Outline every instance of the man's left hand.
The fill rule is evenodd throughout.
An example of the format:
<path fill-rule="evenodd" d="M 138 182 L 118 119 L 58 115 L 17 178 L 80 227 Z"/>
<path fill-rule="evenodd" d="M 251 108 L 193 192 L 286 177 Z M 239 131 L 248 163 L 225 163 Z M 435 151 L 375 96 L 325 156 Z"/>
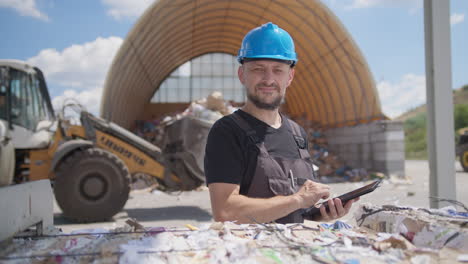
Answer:
<path fill-rule="evenodd" d="M 313 220 L 320 221 L 329 221 L 337 219 L 342 217 L 348 213 L 353 203 L 359 200 L 359 198 L 356 198 L 352 200 L 349 200 L 344 206 L 339 198 L 328 199 L 328 209 L 329 207 L 328 211 L 323 204 L 320 208 L 321 216 Z"/>

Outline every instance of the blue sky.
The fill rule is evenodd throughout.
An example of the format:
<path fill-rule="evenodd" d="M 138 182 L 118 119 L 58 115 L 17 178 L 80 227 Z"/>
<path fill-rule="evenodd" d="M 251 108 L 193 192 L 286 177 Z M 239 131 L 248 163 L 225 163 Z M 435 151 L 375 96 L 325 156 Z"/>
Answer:
<path fill-rule="evenodd" d="M 53 100 L 54 106 L 59 107 L 66 97 L 75 97 L 92 112 L 98 113 L 103 84 L 114 55 L 138 18 L 153 1 L 145 0 L 0 0 L 0 30 L 2 37 L 0 44 L 0 58 L 25 60 L 41 68 L 45 73 Z M 350 33 L 365 57 L 376 82 L 384 112 L 392 117 L 425 102 L 425 72 L 423 6 L 422 0 L 322 0 L 337 16 Z M 451 16 L 453 89 L 468 84 L 468 26 L 464 16 L 468 11 L 468 0 L 451 0 Z"/>

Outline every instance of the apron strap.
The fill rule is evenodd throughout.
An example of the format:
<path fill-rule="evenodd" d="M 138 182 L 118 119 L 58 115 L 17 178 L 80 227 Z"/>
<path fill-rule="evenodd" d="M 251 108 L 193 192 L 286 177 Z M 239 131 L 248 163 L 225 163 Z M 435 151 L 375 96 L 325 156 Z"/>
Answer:
<path fill-rule="evenodd" d="M 307 145 L 306 140 L 302 135 L 300 127 L 297 123 L 292 120 L 288 118 L 287 117 L 288 122 L 287 123 L 291 132 L 292 133 L 298 147 L 299 152 L 301 159 L 309 159 L 311 162 L 313 178 L 316 180 L 318 179 L 318 176 L 315 171 L 313 167 L 312 157 L 310 155 Z"/>
<path fill-rule="evenodd" d="M 251 142 L 256 145 L 257 144 L 258 144 L 260 140 L 256 134 L 256 132 L 240 115 L 236 112 L 234 112 L 234 113 L 228 116 L 229 117 L 234 121 L 234 123 L 244 131 Z"/>
<path fill-rule="evenodd" d="M 308 152 L 306 139 L 303 137 L 301 132 L 300 127 L 297 123 L 288 118 L 287 119 L 287 124 L 289 125 L 289 129 L 291 132 L 298 147 L 299 152 L 301 159 L 305 159 L 310 158 L 310 153 Z"/>
<path fill-rule="evenodd" d="M 265 148 L 264 144 L 259 144 L 261 143 L 257 135 L 255 130 L 236 112 L 235 112 L 227 116 L 227 117 L 231 118 L 238 127 L 243 130 L 252 145 L 257 147 L 257 150 L 267 152 L 266 148 Z M 247 193 L 250 188 L 254 175 L 250 175 L 247 173 L 245 173 L 242 178 L 239 192 L 243 195 L 247 195 Z M 245 172 L 249 172 L 249 168 L 246 168 Z"/>

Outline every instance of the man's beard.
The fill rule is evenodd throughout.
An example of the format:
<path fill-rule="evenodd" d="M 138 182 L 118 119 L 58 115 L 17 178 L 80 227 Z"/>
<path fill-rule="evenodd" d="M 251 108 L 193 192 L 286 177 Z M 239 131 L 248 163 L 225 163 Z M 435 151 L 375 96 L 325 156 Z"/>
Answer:
<path fill-rule="evenodd" d="M 283 96 L 281 95 L 278 96 L 273 102 L 269 103 L 263 102 L 258 96 L 254 94 L 249 92 L 249 89 L 245 89 L 247 90 L 247 97 L 257 108 L 265 110 L 273 110 L 278 109 L 283 99 Z"/>

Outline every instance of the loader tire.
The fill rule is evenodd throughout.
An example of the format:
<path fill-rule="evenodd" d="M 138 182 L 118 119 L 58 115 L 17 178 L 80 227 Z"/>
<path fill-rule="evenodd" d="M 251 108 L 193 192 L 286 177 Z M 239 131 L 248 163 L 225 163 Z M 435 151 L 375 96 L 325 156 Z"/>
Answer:
<path fill-rule="evenodd" d="M 465 172 L 468 172 L 468 145 L 465 144 L 465 145 L 461 147 L 460 158 L 460 162 Z"/>
<path fill-rule="evenodd" d="M 128 199 L 130 189 L 129 184 L 130 175 L 126 166 L 117 156 L 105 150 L 94 148 L 88 148 L 88 149 L 76 151 L 62 162 L 58 167 L 56 171 L 56 178 L 54 186 L 55 197 L 65 217 L 74 221 L 83 222 L 95 222 L 109 219 L 121 210 Z"/>

